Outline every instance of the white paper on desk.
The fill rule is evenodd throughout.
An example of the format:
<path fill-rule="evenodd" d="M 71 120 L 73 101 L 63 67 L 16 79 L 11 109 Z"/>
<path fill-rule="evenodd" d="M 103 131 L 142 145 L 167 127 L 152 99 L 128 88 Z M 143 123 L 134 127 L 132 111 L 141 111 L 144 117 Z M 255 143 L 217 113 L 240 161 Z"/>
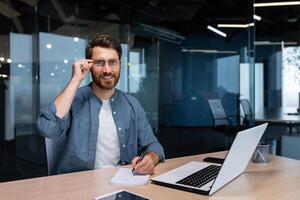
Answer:
<path fill-rule="evenodd" d="M 150 175 L 133 175 L 132 170 L 131 168 L 120 168 L 113 177 L 110 182 L 113 184 L 115 184 L 131 186 L 146 185 L 148 182 L 148 178 L 149 180 Z"/>

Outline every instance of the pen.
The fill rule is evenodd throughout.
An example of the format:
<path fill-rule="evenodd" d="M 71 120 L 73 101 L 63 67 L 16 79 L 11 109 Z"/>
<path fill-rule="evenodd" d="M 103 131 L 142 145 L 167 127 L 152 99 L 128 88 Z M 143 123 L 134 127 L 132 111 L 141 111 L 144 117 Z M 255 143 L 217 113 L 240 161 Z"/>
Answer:
<path fill-rule="evenodd" d="M 151 144 L 152 143 L 148 144 L 145 148 L 144 146 L 145 149 L 141 154 L 139 159 L 137 160 L 136 164 L 138 164 L 145 156 Z M 132 174 L 134 171 L 134 167 L 132 170 Z"/>

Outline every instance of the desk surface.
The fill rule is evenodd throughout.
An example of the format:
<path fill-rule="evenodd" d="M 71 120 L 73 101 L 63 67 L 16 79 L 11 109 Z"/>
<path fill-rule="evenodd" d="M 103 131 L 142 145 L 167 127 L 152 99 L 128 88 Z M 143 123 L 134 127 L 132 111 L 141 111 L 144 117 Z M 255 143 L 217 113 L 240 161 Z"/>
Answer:
<path fill-rule="evenodd" d="M 278 107 L 280 108 L 265 108 L 261 110 L 255 114 L 255 120 L 258 122 L 266 122 L 282 124 L 293 124 L 297 125 L 300 124 L 300 115 L 295 115 L 297 112 L 297 108 L 288 107 L 284 108 Z"/>
<path fill-rule="evenodd" d="M 0 183 L 0 199 L 28 199 L 32 200 L 49 199 L 57 200 L 58 199 L 77 199 L 88 200 L 107 193 L 122 189 L 126 189 L 132 192 L 142 195 L 151 199 L 187 199 L 191 200 L 196 199 L 270 199 L 289 199 L 299 199 L 300 193 L 300 161 L 285 158 L 276 156 L 271 156 L 270 164 L 258 164 L 250 163 L 247 168 L 246 172 L 218 191 L 214 195 L 210 197 L 169 188 L 160 186 L 150 183 L 146 186 L 130 187 L 125 187 L 113 185 L 108 183 L 118 168 L 104 169 L 80 172 L 54 176 Z M 168 170 L 172 169 L 190 161 L 196 160 L 200 161 L 207 156 L 214 156 L 223 157 L 226 152 L 217 152 L 219 153 L 205 154 L 166 160 L 166 162 L 156 167 L 156 174 L 160 174 Z"/>

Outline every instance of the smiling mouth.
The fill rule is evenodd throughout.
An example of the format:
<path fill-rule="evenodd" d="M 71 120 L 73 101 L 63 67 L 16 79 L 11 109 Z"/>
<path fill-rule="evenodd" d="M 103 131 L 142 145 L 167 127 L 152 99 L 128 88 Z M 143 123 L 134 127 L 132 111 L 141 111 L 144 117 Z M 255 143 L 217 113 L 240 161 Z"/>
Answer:
<path fill-rule="evenodd" d="M 108 81 L 113 79 L 115 77 L 113 76 L 101 76 L 101 79 Z"/>

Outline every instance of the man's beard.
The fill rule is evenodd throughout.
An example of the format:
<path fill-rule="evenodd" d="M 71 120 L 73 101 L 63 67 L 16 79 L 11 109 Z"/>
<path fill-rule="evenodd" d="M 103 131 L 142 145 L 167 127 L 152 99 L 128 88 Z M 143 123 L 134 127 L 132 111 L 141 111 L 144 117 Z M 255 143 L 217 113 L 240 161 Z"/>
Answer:
<path fill-rule="evenodd" d="M 112 90 L 117 84 L 120 77 L 120 73 L 115 74 L 115 73 L 110 72 L 110 73 L 105 72 L 99 75 L 98 76 L 93 73 L 91 73 L 92 75 L 93 82 L 100 88 L 104 90 Z M 105 80 L 105 77 L 110 77 L 108 76 L 112 77 L 108 80 Z"/>

